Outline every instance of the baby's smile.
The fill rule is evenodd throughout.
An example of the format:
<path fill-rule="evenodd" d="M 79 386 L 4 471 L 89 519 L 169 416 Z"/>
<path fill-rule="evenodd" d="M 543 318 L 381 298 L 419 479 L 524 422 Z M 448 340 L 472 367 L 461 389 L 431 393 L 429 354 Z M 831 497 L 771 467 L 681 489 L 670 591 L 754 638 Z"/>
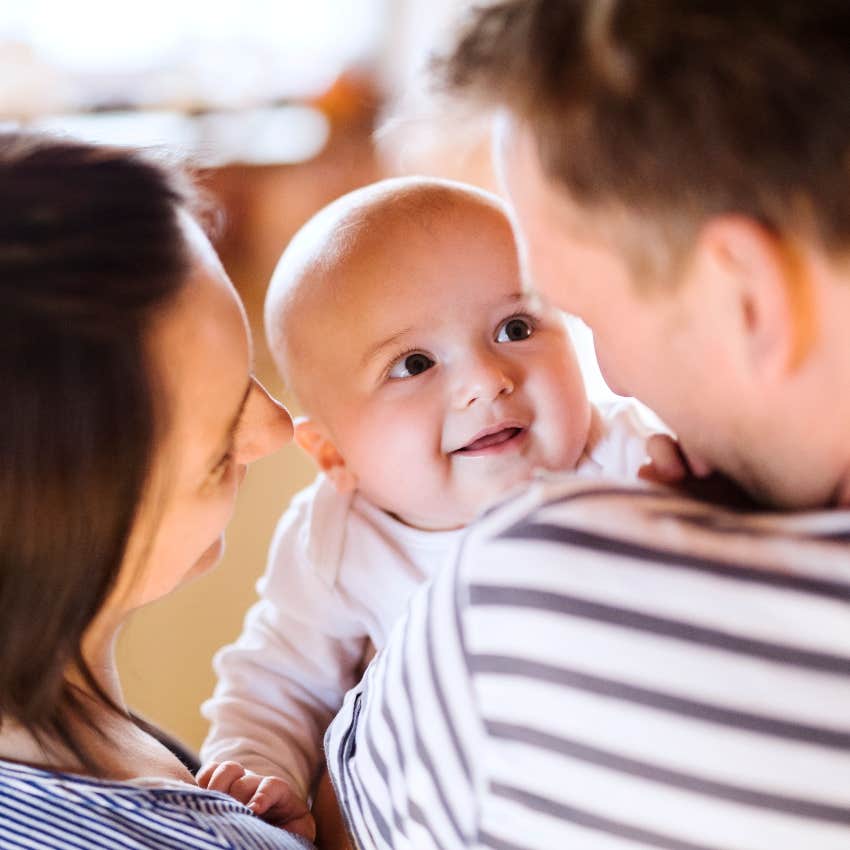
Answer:
<path fill-rule="evenodd" d="M 528 433 L 527 428 L 517 423 L 509 422 L 502 422 L 489 427 L 479 432 L 467 443 L 450 453 L 454 455 L 476 456 L 498 454 L 519 450 L 524 443 Z"/>

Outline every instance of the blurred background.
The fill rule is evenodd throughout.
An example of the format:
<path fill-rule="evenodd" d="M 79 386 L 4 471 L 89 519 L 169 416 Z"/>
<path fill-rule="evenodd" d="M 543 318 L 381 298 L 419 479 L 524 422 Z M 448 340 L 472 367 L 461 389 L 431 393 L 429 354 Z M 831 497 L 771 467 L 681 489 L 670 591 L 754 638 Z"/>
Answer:
<path fill-rule="evenodd" d="M 415 173 L 452 177 L 497 190 L 490 163 L 488 126 L 447 120 L 427 93 L 426 61 L 449 38 L 468 0 L 243 0 L 238 4 L 211 3 L 207 0 L 73 0 L 0 0 L 0 127 L 39 128 L 93 140 L 152 148 L 166 156 L 188 159 L 222 217 L 216 247 L 245 304 L 255 337 L 257 375 L 269 389 L 291 404 L 272 367 L 263 339 L 262 308 L 266 285 L 279 256 L 293 234 L 314 212 L 341 194 L 385 176 Z M 255 597 L 254 584 L 264 568 L 266 549 L 276 520 L 294 493 L 311 481 L 315 471 L 294 445 L 250 468 L 229 533 L 226 556 L 216 571 L 138 614 L 122 635 L 119 661 L 129 705 L 197 749 L 207 729 L 198 707 L 214 688 L 211 658 L 217 648 L 237 637 L 245 612 Z M 575 330 L 593 396 L 605 395 L 586 328 Z"/>

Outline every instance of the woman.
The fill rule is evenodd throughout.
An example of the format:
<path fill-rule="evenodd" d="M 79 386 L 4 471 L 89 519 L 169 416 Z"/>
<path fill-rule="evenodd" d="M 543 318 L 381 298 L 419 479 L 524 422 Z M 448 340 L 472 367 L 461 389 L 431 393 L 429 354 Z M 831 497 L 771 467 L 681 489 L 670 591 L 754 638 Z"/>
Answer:
<path fill-rule="evenodd" d="M 175 756 L 135 725 L 127 712 L 114 662 L 115 637 L 129 613 L 215 565 L 246 465 L 278 448 L 291 437 L 291 419 L 251 375 L 251 343 L 240 303 L 212 248 L 190 213 L 190 193 L 171 174 L 131 153 L 17 134 L 0 135 L 0 381 L 5 400 L 0 436 L 0 845 L 4 848 L 284 848 L 302 846 L 298 839 L 257 819 L 235 799 L 201 789 Z"/>

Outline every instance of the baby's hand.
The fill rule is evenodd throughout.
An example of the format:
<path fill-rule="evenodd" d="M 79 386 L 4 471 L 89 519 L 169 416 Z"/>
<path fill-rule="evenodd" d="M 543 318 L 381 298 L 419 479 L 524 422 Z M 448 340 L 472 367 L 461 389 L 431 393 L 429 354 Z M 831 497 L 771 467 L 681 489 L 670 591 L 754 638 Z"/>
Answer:
<path fill-rule="evenodd" d="M 306 804 L 283 778 L 272 776 L 263 776 L 248 772 L 235 761 L 210 762 L 197 773 L 196 780 L 199 786 L 205 789 L 224 792 L 240 801 L 266 822 L 303 836 L 312 842 L 316 833 L 315 823 Z"/>
<path fill-rule="evenodd" d="M 686 452 L 674 438 L 663 432 L 650 436 L 646 446 L 649 460 L 638 472 L 638 478 L 676 487 L 696 498 L 724 506 L 741 509 L 753 509 L 755 505 L 751 497 L 733 480 L 715 471 L 703 460 Z"/>
<path fill-rule="evenodd" d="M 646 446 L 648 461 L 639 469 L 638 478 L 659 483 L 673 485 L 682 483 L 692 471 L 686 458 L 677 440 L 665 433 L 656 433 L 649 437 Z"/>

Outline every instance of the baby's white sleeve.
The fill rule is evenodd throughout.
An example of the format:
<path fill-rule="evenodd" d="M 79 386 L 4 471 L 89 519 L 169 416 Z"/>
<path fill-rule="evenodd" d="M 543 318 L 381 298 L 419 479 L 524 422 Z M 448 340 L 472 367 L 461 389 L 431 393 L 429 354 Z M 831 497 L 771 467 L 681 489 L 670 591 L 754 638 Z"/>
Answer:
<path fill-rule="evenodd" d="M 603 435 L 591 452 L 591 458 L 596 468 L 596 475 L 633 479 L 637 477 L 638 470 L 648 461 L 646 443 L 650 436 L 656 433 L 667 432 L 665 426 L 655 417 L 653 413 L 632 399 L 620 399 L 614 402 L 598 405 L 603 424 Z"/>
<path fill-rule="evenodd" d="M 338 594 L 332 575 L 310 562 L 310 547 L 305 544 L 305 534 L 309 534 L 309 506 L 297 499 L 280 521 L 270 551 L 267 570 L 258 585 L 262 598 L 249 610 L 239 640 L 218 652 L 213 663 L 219 680 L 214 693 L 201 710 L 212 726 L 200 752 L 204 761 L 235 760 L 254 773 L 283 776 L 305 800 L 322 758 L 321 742 L 326 728 L 339 708 L 345 693 L 356 683 L 368 642 L 363 627 L 347 602 Z M 327 528 L 326 534 L 343 534 L 343 529 Z"/>

